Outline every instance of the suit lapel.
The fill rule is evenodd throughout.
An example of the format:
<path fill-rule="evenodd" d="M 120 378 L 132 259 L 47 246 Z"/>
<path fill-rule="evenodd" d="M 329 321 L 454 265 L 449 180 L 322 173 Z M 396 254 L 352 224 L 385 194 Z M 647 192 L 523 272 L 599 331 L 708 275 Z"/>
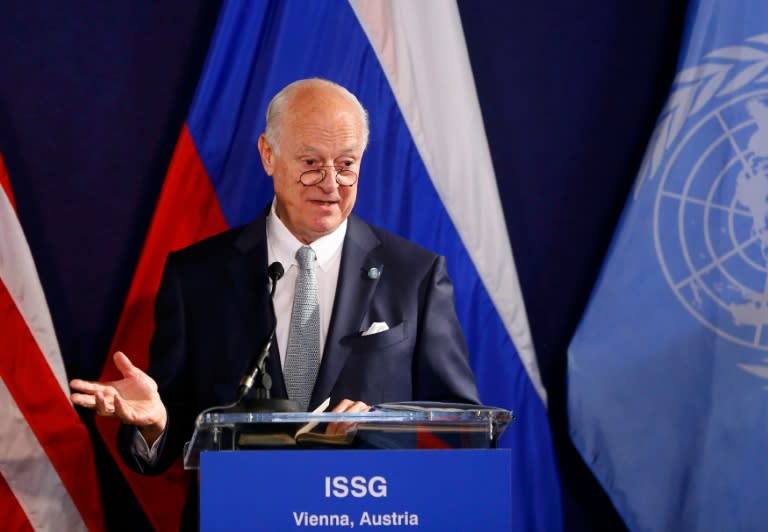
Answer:
<path fill-rule="evenodd" d="M 266 231 L 266 218 L 268 210 L 246 227 L 245 227 L 234 243 L 237 252 L 228 262 L 227 267 L 234 291 L 233 297 L 241 309 L 240 315 L 243 319 L 243 325 L 251 345 L 244 346 L 243 360 L 245 365 L 265 341 L 271 326 L 271 318 L 264 319 L 271 315 L 269 296 L 269 285 L 267 273 L 268 259 Z M 284 397 L 285 393 L 277 343 L 275 340 L 271 346 L 267 369 L 273 381 L 272 393 L 273 397 Z"/>
<path fill-rule="evenodd" d="M 359 333 L 361 325 L 366 318 L 366 311 L 377 284 L 377 280 L 369 278 L 368 271 L 372 268 L 383 269 L 383 262 L 375 255 L 380 242 L 368 225 L 352 214 L 349 221 L 342 252 L 339 276 L 332 315 L 327 336 L 323 358 L 310 403 L 311 408 L 331 395 L 332 390 L 349 354 L 349 348 L 341 344 L 341 340 L 348 335 Z"/>
<path fill-rule="evenodd" d="M 259 292 L 268 289 L 266 269 L 267 267 L 265 225 L 264 217 L 260 217 L 242 230 L 234 243 L 237 252 L 230 259 L 227 264 L 227 270 L 232 282 L 233 298 L 240 307 L 248 329 L 254 330 L 252 318 L 258 316 L 263 307 L 268 310 L 263 297 L 259 297 Z"/>

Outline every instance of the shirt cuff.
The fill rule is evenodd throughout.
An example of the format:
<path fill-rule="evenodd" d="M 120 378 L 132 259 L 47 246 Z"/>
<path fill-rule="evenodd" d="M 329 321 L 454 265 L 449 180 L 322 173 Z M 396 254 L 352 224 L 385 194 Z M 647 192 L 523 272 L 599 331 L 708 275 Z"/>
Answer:
<path fill-rule="evenodd" d="M 165 431 L 155 440 L 151 447 L 149 445 L 138 428 L 134 432 L 134 436 L 133 447 L 137 455 L 149 465 L 152 466 L 156 465 L 158 458 L 158 448 L 165 435 Z"/>

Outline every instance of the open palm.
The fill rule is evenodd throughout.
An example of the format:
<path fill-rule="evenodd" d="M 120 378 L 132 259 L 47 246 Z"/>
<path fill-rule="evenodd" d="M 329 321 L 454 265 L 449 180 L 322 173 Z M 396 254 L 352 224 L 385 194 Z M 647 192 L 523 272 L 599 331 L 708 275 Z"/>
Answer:
<path fill-rule="evenodd" d="M 70 381 L 70 386 L 76 392 L 71 395 L 73 403 L 96 411 L 99 415 L 118 418 L 124 423 L 143 427 L 154 426 L 163 430 L 166 419 L 166 412 L 157 390 L 157 384 L 151 377 L 131 363 L 127 356 L 120 352 L 115 352 L 114 361 L 123 378 L 118 380 L 101 383 L 77 379 Z"/>

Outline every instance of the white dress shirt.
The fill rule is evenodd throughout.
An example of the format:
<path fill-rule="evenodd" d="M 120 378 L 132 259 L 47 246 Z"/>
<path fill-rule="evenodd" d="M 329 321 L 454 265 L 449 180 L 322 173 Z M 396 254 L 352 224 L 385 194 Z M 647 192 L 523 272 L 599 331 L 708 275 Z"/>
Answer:
<path fill-rule="evenodd" d="M 296 251 L 304 245 L 292 234 L 276 214 L 274 200 L 266 223 L 266 231 L 268 247 L 268 263 L 279 262 L 283 265 L 285 275 L 278 281 L 274 299 L 275 311 L 277 319 L 276 338 L 280 355 L 281 367 L 285 362 L 290 320 L 295 292 L 295 285 L 298 272 L 298 265 L 295 257 Z M 318 283 L 318 294 L 320 309 L 320 346 L 321 358 L 323 354 L 333 308 L 340 267 L 342 249 L 348 223 L 346 218 L 335 231 L 312 242 L 310 246 L 316 254 L 317 262 L 315 270 Z"/>

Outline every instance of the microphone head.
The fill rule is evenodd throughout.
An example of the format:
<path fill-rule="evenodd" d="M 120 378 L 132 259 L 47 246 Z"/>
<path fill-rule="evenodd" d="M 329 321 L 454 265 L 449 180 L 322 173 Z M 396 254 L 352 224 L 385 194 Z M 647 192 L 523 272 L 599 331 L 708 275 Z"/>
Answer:
<path fill-rule="evenodd" d="M 268 275 L 270 279 L 275 282 L 283 277 L 284 273 L 284 269 L 283 265 L 279 262 L 274 262 L 268 266 Z"/>

